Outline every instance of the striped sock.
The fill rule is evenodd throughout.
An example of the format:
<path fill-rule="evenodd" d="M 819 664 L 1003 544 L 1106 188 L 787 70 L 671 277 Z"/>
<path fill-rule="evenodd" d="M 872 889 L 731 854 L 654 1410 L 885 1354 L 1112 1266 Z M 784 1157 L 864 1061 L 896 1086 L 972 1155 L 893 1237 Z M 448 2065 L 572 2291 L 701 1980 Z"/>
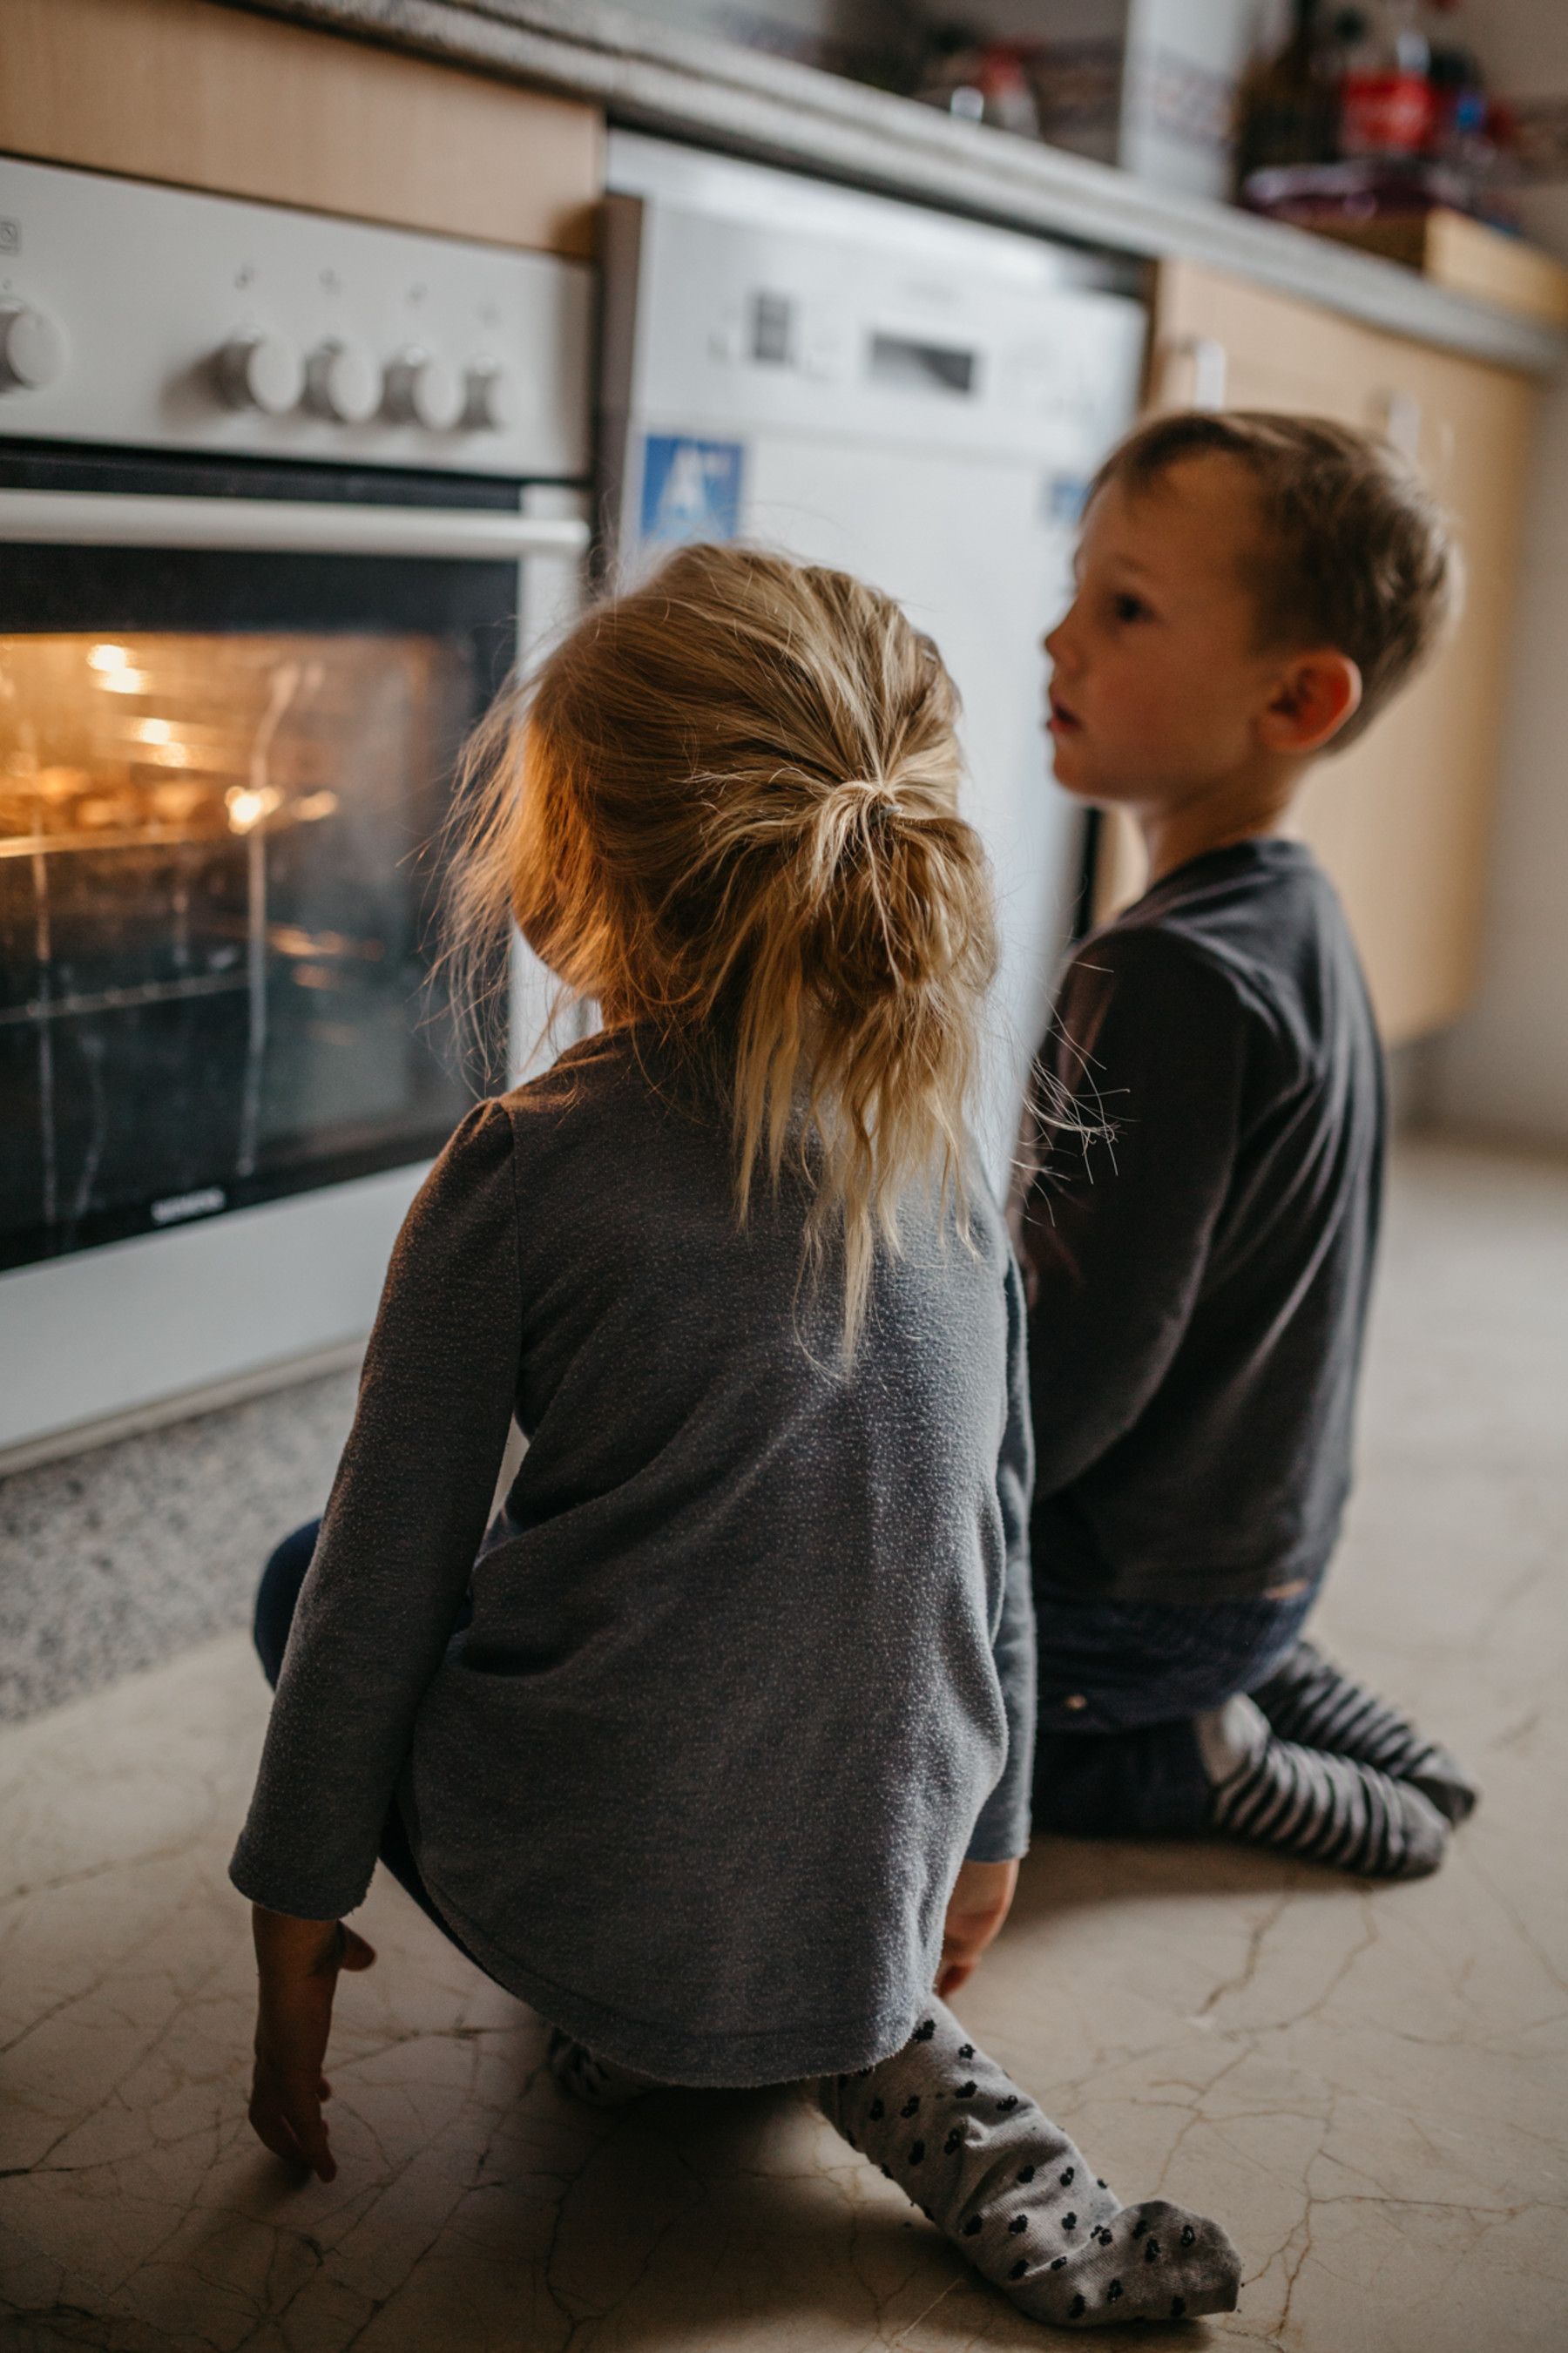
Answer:
<path fill-rule="evenodd" d="M 1363 1877 L 1394 1879 L 1424 1876 L 1438 1868 L 1446 1847 L 1449 1825 L 1420 1791 L 1374 1767 L 1280 1739 L 1252 1700 L 1242 1695 L 1195 1721 L 1200 1748 L 1211 1783 L 1209 1827 L 1220 1836 L 1270 1848 Z"/>
<path fill-rule="evenodd" d="M 1422 1735 L 1395 1710 L 1336 1670 L 1310 1641 L 1302 1639 L 1274 1674 L 1250 1694 L 1279 1738 L 1353 1761 L 1416 1788 L 1455 1826 L 1467 1819 L 1479 1797 L 1479 1787 L 1457 1758 Z"/>

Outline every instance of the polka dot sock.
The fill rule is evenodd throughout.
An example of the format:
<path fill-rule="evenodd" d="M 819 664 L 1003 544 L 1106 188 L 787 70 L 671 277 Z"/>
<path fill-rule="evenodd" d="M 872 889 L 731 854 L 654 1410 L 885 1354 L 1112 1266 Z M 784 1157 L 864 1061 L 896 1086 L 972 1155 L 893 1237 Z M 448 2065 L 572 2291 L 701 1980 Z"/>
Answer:
<path fill-rule="evenodd" d="M 1178 2319 L 1235 2309 L 1241 2271 L 1236 2251 L 1219 2225 L 1161 2200 L 1124 2209 L 1068 2138 L 970 2041 L 946 2007 L 933 1999 L 910 2042 L 894 2056 L 860 2073 L 823 2078 L 818 2091 L 823 2111 L 844 2137 L 896 2181 L 979 2270 L 1030 2317 L 1054 2326 L 1110 2326 L 1139 2319 Z"/>
<path fill-rule="evenodd" d="M 1396 1880 L 1427 1875 L 1439 1866 L 1446 1850 L 1449 1824 L 1419 1789 L 1374 1767 L 1279 1738 L 1252 1698 L 1238 1696 L 1194 1721 L 1199 1749 L 1210 1781 L 1209 1824 L 1217 1835 L 1285 1852 L 1363 1877 Z"/>
<path fill-rule="evenodd" d="M 1479 1798 L 1479 1788 L 1459 1761 L 1424 1736 L 1392 1707 L 1335 1669 L 1309 1640 L 1301 1639 L 1274 1674 L 1250 1694 L 1279 1738 L 1364 1765 L 1419 1789 L 1453 1826 L 1466 1820 Z"/>

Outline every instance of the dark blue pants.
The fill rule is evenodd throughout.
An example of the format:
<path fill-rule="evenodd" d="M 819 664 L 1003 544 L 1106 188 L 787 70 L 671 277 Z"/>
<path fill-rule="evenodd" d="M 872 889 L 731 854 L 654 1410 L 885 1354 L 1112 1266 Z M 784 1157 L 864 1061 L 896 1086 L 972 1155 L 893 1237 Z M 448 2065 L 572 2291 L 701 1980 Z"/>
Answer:
<path fill-rule="evenodd" d="M 276 1690 L 299 1596 L 314 1551 L 321 1523 L 317 1519 L 299 1528 L 278 1546 L 266 1565 L 258 1593 L 253 1620 L 254 1643 L 269 1686 Z M 474 1958 L 440 1914 L 424 1883 L 412 1851 L 404 1820 L 395 1799 L 384 1820 L 378 1852 L 380 1861 L 438 1928 L 470 1959 Z M 466 1603 L 459 1623 L 470 1613 Z"/>
<path fill-rule="evenodd" d="M 1260 1599 L 1210 1604 L 1168 1604 L 1103 1600 L 1036 1579 L 1040 1701 L 1034 1788 L 1034 1820 L 1037 1830 L 1089 1837 L 1194 1837 L 1206 1826 L 1209 1796 L 1193 1719 L 1267 1682 L 1289 1653 L 1317 1596 L 1317 1582 L 1289 1600 Z"/>

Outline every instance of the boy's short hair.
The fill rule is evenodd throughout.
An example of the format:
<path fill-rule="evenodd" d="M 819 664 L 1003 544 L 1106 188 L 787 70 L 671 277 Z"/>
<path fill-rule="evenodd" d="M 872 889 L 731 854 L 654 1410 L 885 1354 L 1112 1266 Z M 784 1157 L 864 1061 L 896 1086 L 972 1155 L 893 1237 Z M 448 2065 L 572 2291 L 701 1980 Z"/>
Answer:
<path fill-rule="evenodd" d="M 1137 429 L 1113 449 L 1090 484 L 1089 501 L 1114 482 L 1133 492 L 1154 484 L 1183 459 L 1212 454 L 1230 457 L 1247 469 L 1258 490 L 1262 526 L 1260 544 L 1243 560 L 1265 644 L 1332 647 L 1356 662 L 1363 683 L 1361 705 L 1328 748 L 1339 749 L 1361 733 L 1439 642 L 1459 600 L 1461 565 L 1444 516 L 1412 463 L 1387 443 L 1331 420 L 1268 412 L 1199 412 L 1164 415 Z"/>

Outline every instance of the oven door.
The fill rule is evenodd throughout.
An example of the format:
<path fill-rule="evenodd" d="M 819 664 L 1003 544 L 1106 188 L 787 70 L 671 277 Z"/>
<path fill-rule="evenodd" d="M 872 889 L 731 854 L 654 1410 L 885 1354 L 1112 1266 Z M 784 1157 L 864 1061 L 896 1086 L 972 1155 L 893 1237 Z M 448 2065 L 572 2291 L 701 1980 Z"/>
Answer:
<path fill-rule="evenodd" d="M 464 734 L 515 661 L 522 560 L 572 561 L 586 533 L 581 521 L 524 515 L 514 483 L 165 461 L 47 455 L 35 446 L 0 467 L 0 1309 L 14 1337 L 0 1380 L 0 1448 L 341 1344 L 367 1326 L 386 1246 L 420 1173 L 477 1094 L 504 1076 L 464 1060 L 429 967 L 437 841 Z"/>

